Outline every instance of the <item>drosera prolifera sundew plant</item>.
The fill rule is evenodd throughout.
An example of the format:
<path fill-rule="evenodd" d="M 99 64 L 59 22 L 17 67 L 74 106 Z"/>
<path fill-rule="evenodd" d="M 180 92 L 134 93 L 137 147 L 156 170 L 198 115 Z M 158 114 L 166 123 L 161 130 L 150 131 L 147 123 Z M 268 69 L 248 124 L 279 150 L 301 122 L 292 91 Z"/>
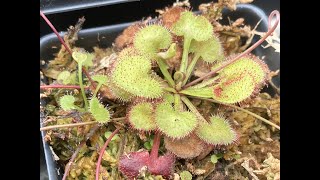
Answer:
<path fill-rule="evenodd" d="M 205 116 L 202 110 L 194 100 L 199 100 L 227 106 L 247 113 L 279 130 L 278 125 L 262 117 L 240 107 L 257 96 L 270 79 L 270 71 L 267 65 L 258 57 L 250 53 L 274 32 L 280 20 L 280 15 L 278 11 L 273 11 L 269 17 L 269 21 L 275 17 L 276 21 L 268 30 L 262 38 L 244 51 L 232 54 L 227 54 L 216 25 L 205 12 L 196 16 L 189 8 L 182 6 L 174 6 L 164 10 L 159 18 L 150 23 L 137 23 L 129 27 L 116 40 L 117 50 L 109 60 L 109 65 L 102 74 L 94 71 L 98 63 L 94 53 L 90 53 L 65 42 L 58 34 L 53 26 L 40 10 L 40 14 L 58 36 L 64 48 L 70 54 L 65 60 L 65 66 L 60 71 L 52 84 L 39 87 L 44 90 L 49 90 L 45 94 L 52 97 L 50 105 L 46 107 L 46 111 L 51 111 L 50 118 L 53 123 L 39 129 L 47 131 L 47 138 L 57 152 L 62 154 L 60 159 L 70 161 L 65 164 L 65 171 L 63 179 L 77 179 L 83 177 L 90 179 L 117 179 L 125 177 L 129 179 L 142 177 L 173 179 L 176 159 L 193 159 L 210 153 L 205 151 L 214 147 L 220 148 L 239 143 L 239 134 L 234 127 L 233 123 L 224 115 L 223 109 Z M 115 136 L 118 132 L 136 134 L 143 140 L 152 144 L 152 148 L 129 151 L 127 147 L 119 144 L 124 143 L 119 136 Z M 199 76 L 195 75 L 196 66 L 201 63 L 208 67 L 209 71 Z M 190 172 L 181 171 L 184 177 L 190 177 Z M 64 150 L 71 145 L 76 146 L 76 149 Z M 122 108 L 123 117 L 119 117 L 120 112 L 117 108 Z M 68 141 L 57 141 L 57 136 Z M 225 6 L 220 0 L 216 5 Z M 130 141 L 130 135 L 123 135 Z M 56 64 L 50 63 L 53 69 Z M 131 34 L 130 38 L 122 38 Z M 119 43 L 122 39 L 126 43 Z M 217 12 L 223 10 L 218 8 Z"/>

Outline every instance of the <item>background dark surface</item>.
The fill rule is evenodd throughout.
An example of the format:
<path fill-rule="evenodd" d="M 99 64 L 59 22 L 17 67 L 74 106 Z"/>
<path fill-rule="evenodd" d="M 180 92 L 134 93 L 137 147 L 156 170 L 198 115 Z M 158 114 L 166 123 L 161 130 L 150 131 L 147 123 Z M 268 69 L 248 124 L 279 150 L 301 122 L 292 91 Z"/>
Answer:
<path fill-rule="evenodd" d="M 91 8 L 57 13 L 51 12 L 47 16 L 50 21 L 51 21 L 58 31 L 65 31 L 70 25 L 74 25 L 77 21 L 79 17 L 85 16 L 86 20 L 84 24 L 83 29 L 91 28 L 122 23 L 135 21 L 140 20 L 144 17 L 150 16 L 154 17 L 158 14 L 154 10 L 163 8 L 172 4 L 176 0 L 166 0 L 156 1 L 150 0 L 148 1 L 134 1 L 130 2 L 99 7 L 95 7 Z M 252 3 L 264 10 L 267 15 L 274 9 L 280 10 L 280 4 L 278 0 L 258 0 Z M 46 167 L 43 150 L 42 143 L 42 139 L 40 134 L 40 180 L 48 179 L 47 169 Z M 52 33 L 51 29 L 47 25 L 40 17 L 40 37 Z M 190 0 L 191 5 L 192 3 L 193 10 L 197 10 L 200 3 L 211 2 L 208 0 L 203 1 L 195 0 Z M 46 6 L 41 6 L 40 9 L 46 9 L 43 7 L 49 8 L 50 12 L 50 5 L 46 4 Z"/>

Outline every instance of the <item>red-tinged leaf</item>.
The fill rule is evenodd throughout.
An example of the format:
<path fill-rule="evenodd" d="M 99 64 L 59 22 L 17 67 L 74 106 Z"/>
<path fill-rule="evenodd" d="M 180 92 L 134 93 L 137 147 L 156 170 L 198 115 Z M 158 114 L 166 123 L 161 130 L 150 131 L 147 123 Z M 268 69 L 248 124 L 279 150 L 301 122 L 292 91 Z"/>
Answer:
<path fill-rule="evenodd" d="M 120 171 L 126 176 L 130 179 L 133 179 L 139 176 L 140 170 L 146 165 L 148 170 L 151 174 L 156 175 L 161 175 L 167 178 L 171 175 L 175 159 L 175 156 L 171 153 L 166 154 L 157 158 L 157 159 L 153 160 L 151 159 L 148 151 L 142 151 L 140 152 L 132 152 L 126 155 L 124 155 L 120 157 L 119 166 Z"/>
<path fill-rule="evenodd" d="M 147 164 L 150 158 L 149 153 L 148 151 L 142 151 L 140 152 L 132 152 L 126 155 L 124 155 L 120 157 L 119 166 L 119 170 L 130 179 L 134 179 L 133 178 L 138 176 L 139 174 L 140 169 L 144 166 L 147 166 Z"/>

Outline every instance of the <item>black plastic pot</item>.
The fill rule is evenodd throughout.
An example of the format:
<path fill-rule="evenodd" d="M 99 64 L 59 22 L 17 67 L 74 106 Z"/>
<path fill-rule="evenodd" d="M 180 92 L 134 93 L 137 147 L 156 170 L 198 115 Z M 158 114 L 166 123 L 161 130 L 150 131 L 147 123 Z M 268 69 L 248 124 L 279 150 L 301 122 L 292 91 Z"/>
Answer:
<path fill-rule="evenodd" d="M 109 26 L 100 27 L 87 29 L 82 30 L 79 34 L 79 39 L 76 43 L 77 46 L 85 48 L 88 51 L 92 51 L 92 47 L 98 45 L 101 47 L 107 47 L 111 46 L 113 42 L 117 35 L 121 33 L 124 28 L 132 23 L 126 23 L 124 24 L 120 24 Z M 238 5 L 237 11 L 231 12 L 225 9 L 224 13 L 229 16 L 232 21 L 240 17 L 246 18 L 245 24 L 249 24 L 253 28 L 259 20 L 262 19 L 262 21 L 257 29 L 259 31 L 263 32 L 267 31 L 267 26 L 268 18 L 265 12 L 269 12 L 272 10 L 263 10 L 257 6 L 248 4 Z M 53 54 L 59 51 L 57 48 L 52 48 L 52 46 L 60 47 L 60 43 L 53 33 L 40 38 L 40 56 L 41 60 L 49 60 L 53 58 Z M 63 171 L 57 167 L 50 149 L 47 143 L 43 140 L 44 151 L 48 174 L 49 179 L 51 180 L 62 179 Z M 265 49 L 261 47 L 255 49 L 252 53 L 257 55 L 261 57 L 265 55 L 265 62 L 267 63 L 271 70 L 276 70 L 280 68 L 280 53 L 276 53 L 272 47 Z M 264 1 L 265 3 L 272 2 L 270 8 L 277 9 L 279 10 L 279 1 Z M 274 84 L 279 85 L 280 83 L 280 76 L 274 79 Z M 42 140 L 45 133 L 42 131 Z M 259 40 L 257 36 L 254 40 L 255 41 Z M 40 126 L 42 121 L 41 119 L 42 115 L 40 118 Z"/>
<path fill-rule="evenodd" d="M 91 8 L 109 5 L 122 3 L 126 3 L 136 1 L 140 1 L 138 0 L 90 0 L 85 0 L 87 1 L 79 0 L 67 0 L 69 1 L 63 0 L 40 0 L 40 8 L 45 14 L 60 13 L 64 12 L 77 10 Z"/>

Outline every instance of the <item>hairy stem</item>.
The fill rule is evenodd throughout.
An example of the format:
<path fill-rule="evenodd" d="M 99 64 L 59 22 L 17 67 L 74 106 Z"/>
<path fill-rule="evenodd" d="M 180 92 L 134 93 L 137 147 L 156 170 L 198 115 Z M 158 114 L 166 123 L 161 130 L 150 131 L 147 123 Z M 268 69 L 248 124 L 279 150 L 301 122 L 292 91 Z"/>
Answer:
<path fill-rule="evenodd" d="M 41 88 L 39 89 L 52 89 L 56 88 L 67 89 L 81 89 L 81 87 L 76 85 L 43 85 L 39 87 Z M 90 87 L 85 87 L 83 88 L 87 89 Z"/>
<path fill-rule="evenodd" d="M 174 107 L 175 111 L 180 112 L 178 111 L 182 111 L 181 102 L 181 98 L 179 94 L 174 94 Z"/>
<path fill-rule="evenodd" d="M 102 83 L 99 83 L 96 88 L 94 93 L 92 97 L 96 97 L 97 94 L 102 85 Z"/>
<path fill-rule="evenodd" d="M 95 179 L 98 180 L 99 180 L 100 169 L 100 165 L 102 160 L 103 155 L 109 143 L 113 137 L 113 136 L 117 134 L 120 129 L 120 127 L 118 127 L 108 138 L 104 145 L 100 151 L 98 160 L 96 166 L 96 174 Z"/>
<path fill-rule="evenodd" d="M 220 78 L 217 76 L 212 78 L 211 78 L 198 84 L 194 86 L 191 87 L 198 88 L 202 88 L 212 84 Z"/>
<path fill-rule="evenodd" d="M 154 162 L 158 157 L 158 153 L 160 145 L 160 142 L 161 136 L 160 132 L 156 131 L 158 132 L 155 132 L 155 136 L 154 136 L 152 149 L 150 154 L 150 158 L 152 162 L 153 161 Z"/>
<path fill-rule="evenodd" d="M 183 53 L 182 58 L 181 64 L 180 67 L 180 72 L 185 73 L 186 73 L 188 61 L 188 56 L 190 44 L 192 39 L 187 37 L 184 37 Z"/>
<path fill-rule="evenodd" d="M 91 130 L 86 136 L 85 138 L 80 144 L 72 156 L 70 160 L 66 166 L 65 168 L 65 172 L 63 177 L 62 180 L 66 180 L 67 177 L 69 173 L 71 165 L 74 161 L 78 154 L 82 148 L 86 143 L 86 141 L 92 137 L 96 131 L 96 130 L 101 126 L 98 125 L 94 126 Z"/>
<path fill-rule="evenodd" d="M 172 78 L 166 67 L 166 65 L 163 59 L 158 59 L 157 62 L 161 71 L 165 78 L 168 82 L 171 87 L 175 87 L 175 83 Z"/>
<path fill-rule="evenodd" d="M 164 90 L 169 92 L 176 93 L 178 92 L 173 88 L 167 87 L 166 87 L 162 89 L 164 89 Z"/>
<path fill-rule="evenodd" d="M 62 39 L 57 31 L 53 25 L 47 18 L 42 11 L 40 11 L 40 15 L 45 21 L 56 35 L 59 40 L 61 43 L 70 54 L 72 54 L 72 50 L 67 46 L 63 39 Z M 83 66 L 83 71 L 88 78 L 91 83 L 91 84 L 95 89 L 95 85 L 94 82 L 91 78 L 89 74 L 85 69 Z"/>
<path fill-rule="evenodd" d="M 213 75 L 225 67 L 233 63 L 242 57 L 248 54 L 262 43 L 264 42 L 267 37 L 268 37 L 273 33 L 277 26 L 280 20 L 280 13 L 276 10 L 272 12 L 269 17 L 269 23 L 273 17 L 276 16 L 276 21 L 274 24 L 262 38 L 249 48 L 245 51 L 235 57 L 231 60 L 225 63 L 219 67 L 215 69 L 203 76 L 191 82 L 184 86 L 184 89 L 191 86 L 208 77 Z"/>
<path fill-rule="evenodd" d="M 78 70 L 79 76 L 78 74 L 79 78 L 79 82 L 81 90 L 82 95 L 85 105 L 85 109 L 87 112 L 88 108 L 88 101 L 85 94 L 82 78 L 82 63 L 78 63 Z"/>
<path fill-rule="evenodd" d="M 212 99 L 198 98 L 200 99 L 208 101 L 215 103 L 223 104 L 223 105 L 231 107 L 237 109 L 246 113 L 253 116 L 258 119 L 278 129 L 279 130 L 280 130 L 280 126 L 279 126 L 264 118 L 254 113 L 242 108 L 231 104 L 226 104 Z"/>
<path fill-rule="evenodd" d="M 195 55 L 187 69 L 186 76 L 182 84 L 182 86 L 185 85 L 189 78 L 191 74 L 194 69 L 195 66 L 197 62 L 200 57 L 200 54 L 196 53 L 198 54 L 195 54 Z"/>
<path fill-rule="evenodd" d="M 207 122 L 206 120 L 197 109 L 187 97 L 183 96 L 181 96 L 181 99 L 186 105 L 190 110 L 192 112 L 196 115 L 198 119 L 202 121 Z"/>

